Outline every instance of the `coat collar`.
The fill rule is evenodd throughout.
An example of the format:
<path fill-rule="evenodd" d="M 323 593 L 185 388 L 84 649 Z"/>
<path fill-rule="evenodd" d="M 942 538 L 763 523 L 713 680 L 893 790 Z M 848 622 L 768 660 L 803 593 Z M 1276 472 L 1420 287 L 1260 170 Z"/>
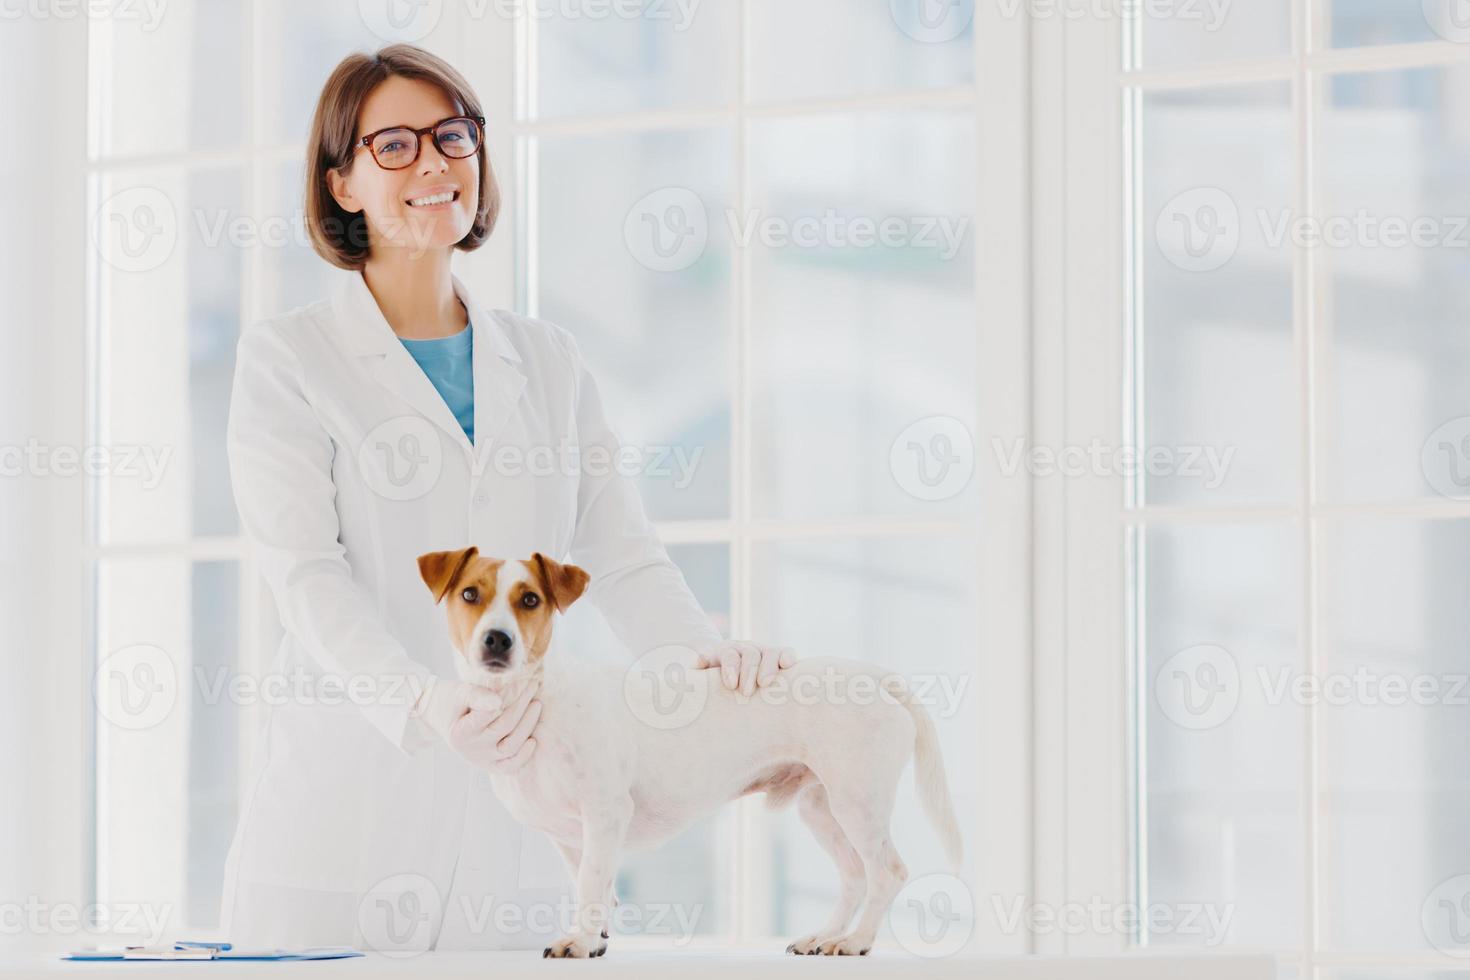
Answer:
<path fill-rule="evenodd" d="M 368 359 L 374 379 L 440 428 L 464 451 L 475 475 L 482 473 L 492 451 L 492 444 L 514 413 L 527 380 L 517 366 L 522 360 L 495 314 L 481 307 L 460 277 L 450 274 L 454 290 L 468 311 L 473 342 L 472 367 L 474 386 L 475 440 L 473 447 L 435 387 L 387 323 L 360 270 L 344 275 L 333 298 L 334 320 L 352 355 Z"/>

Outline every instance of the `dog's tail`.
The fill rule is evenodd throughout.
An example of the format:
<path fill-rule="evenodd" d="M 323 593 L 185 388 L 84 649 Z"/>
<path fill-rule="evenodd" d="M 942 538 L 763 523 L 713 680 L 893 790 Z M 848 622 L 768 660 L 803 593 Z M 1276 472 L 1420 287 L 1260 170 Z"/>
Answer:
<path fill-rule="evenodd" d="M 901 677 L 891 674 L 883 679 L 882 688 L 906 707 L 916 725 L 914 765 L 915 786 L 923 809 L 940 838 L 947 857 L 957 873 L 963 858 L 962 838 L 947 780 L 936 729 L 927 709 L 912 693 Z"/>

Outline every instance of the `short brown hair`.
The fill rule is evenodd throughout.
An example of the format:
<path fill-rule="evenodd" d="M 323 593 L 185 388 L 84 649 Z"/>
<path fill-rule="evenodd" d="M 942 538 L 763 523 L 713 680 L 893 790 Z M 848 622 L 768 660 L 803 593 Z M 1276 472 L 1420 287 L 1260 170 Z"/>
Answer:
<path fill-rule="evenodd" d="M 390 75 L 419 79 L 438 85 L 457 106 L 456 111 L 469 116 L 483 116 L 482 108 L 470 85 L 459 72 L 442 59 L 412 44 L 394 43 L 373 54 L 353 53 L 342 60 L 326 81 L 313 116 L 307 150 L 305 220 L 314 250 L 329 262 L 344 269 L 361 270 L 371 254 L 365 214 L 344 211 L 332 195 L 325 175 L 330 168 L 349 173 L 358 154 L 353 151 L 361 107 L 372 91 Z M 467 252 L 476 249 L 490 237 L 500 210 L 500 192 L 482 140 L 476 154 L 481 169 L 478 208 L 471 230 L 454 246 Z"/>

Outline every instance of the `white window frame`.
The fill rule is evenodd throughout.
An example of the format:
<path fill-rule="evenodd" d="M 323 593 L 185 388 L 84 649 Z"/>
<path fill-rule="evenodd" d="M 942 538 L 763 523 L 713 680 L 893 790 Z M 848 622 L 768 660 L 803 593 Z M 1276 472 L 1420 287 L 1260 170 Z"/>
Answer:
<path fill-rule="evenodd" d="M 1122 484 L 1114 475 L 1091 474 L 1035 479 L 1034 675 L 1035 799 L 1035 901 L 1050 910 L 1101 901 L 1116 908 L 1129 901 L 1129 681 L 1125 638 Z M 1125 358 L 1123 323 L 1121 96 L 1117 87 L 1122 40 L 1116 19 L 1050 17 L 1032 18 L 1033 221 L 1034 445 L 1058 450 L 1073 445 L 1124 445 L 1122 399 Z M 1035 936 L 1034 952 L 1064 955 L 1107 955 L 1128 949 L 1132 937 L 1119 933 L 1051 931 Z"/>
<path fill-rule="evenodd" d="M 0 538 L 6 545 L 5 561 L 15 563 L 0 595 L 0 617 L 16 696 L 8 701 L 5 732 L 13 738 L 0 772 L 7 787 L 6 827 L 21 839 L 7 839 L 0 853 L 0 874 L 15 902 L 33 896 L 55 903 L 72 899 L 80 909 L 92 892 L 92 665 L 88 623 L 90 574 L 82 556 L 88 540 L 86 480 L 53 475 L 7 476 L 6 505 L 19 498 L 37 509 L 0 514 Z M 55 124 L 57 120 L 82 119 L 86 106 L 87 31 L 84 19 L 6 20 L 0 57 L 17 59 L 37 81 L 20 93 L 7 92 L 7 121 L 25 136 L 34 151 L 3 170 L 10 187 L 44 201 L 53 220 L 15 227 L 13 234 L 24 234 L 27 259 L 0 272 L 7 289 L 7 314 L 0 339 L 0 380 L 6 386 L 0 442 L 23 446 L 31 438 L 44 447 L 87 447 L 87 402 L 76 393 L 87 391 L 86 294 L 80 287 L 79 229 L 87 227 L 85 135 L 80 126 Z M 56 936 L 8 933 L 0 941 L 2 949 L 44 948 Z M 20 542 L 35 545 L 22 555 Z"/>

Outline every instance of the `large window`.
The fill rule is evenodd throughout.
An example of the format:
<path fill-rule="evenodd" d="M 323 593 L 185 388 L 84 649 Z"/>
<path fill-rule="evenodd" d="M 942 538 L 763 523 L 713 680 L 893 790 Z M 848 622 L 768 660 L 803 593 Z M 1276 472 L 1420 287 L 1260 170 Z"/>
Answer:
<path fill-rule="evenodd" d="M 1379 0 L 1275 0 L 1233 4 L 1223 20 L 1142 17 L 1125 25 L 1126 220 L 1129 240 L 1131 438 L 1171 461 L 1132 480 L 1125 519 L 1136 699 L 1135 897 L 1174 911 L 1197 905 L 1217 926 L 1140 929 L 1140 943 L 1243 946 L 1276 951 L 1304 977 L 1352 977 L 1369 967 L 1443 965 L 1466 954 L 1465 908 L 1470 888 L 1470 774 L 1459 750 L 1470 739 L 1465 641 L 1470 556 L 1470 337 L 1465 283 L 1470 272 L 1470 33 L 1456 3 L 1384 3 Z"/>

